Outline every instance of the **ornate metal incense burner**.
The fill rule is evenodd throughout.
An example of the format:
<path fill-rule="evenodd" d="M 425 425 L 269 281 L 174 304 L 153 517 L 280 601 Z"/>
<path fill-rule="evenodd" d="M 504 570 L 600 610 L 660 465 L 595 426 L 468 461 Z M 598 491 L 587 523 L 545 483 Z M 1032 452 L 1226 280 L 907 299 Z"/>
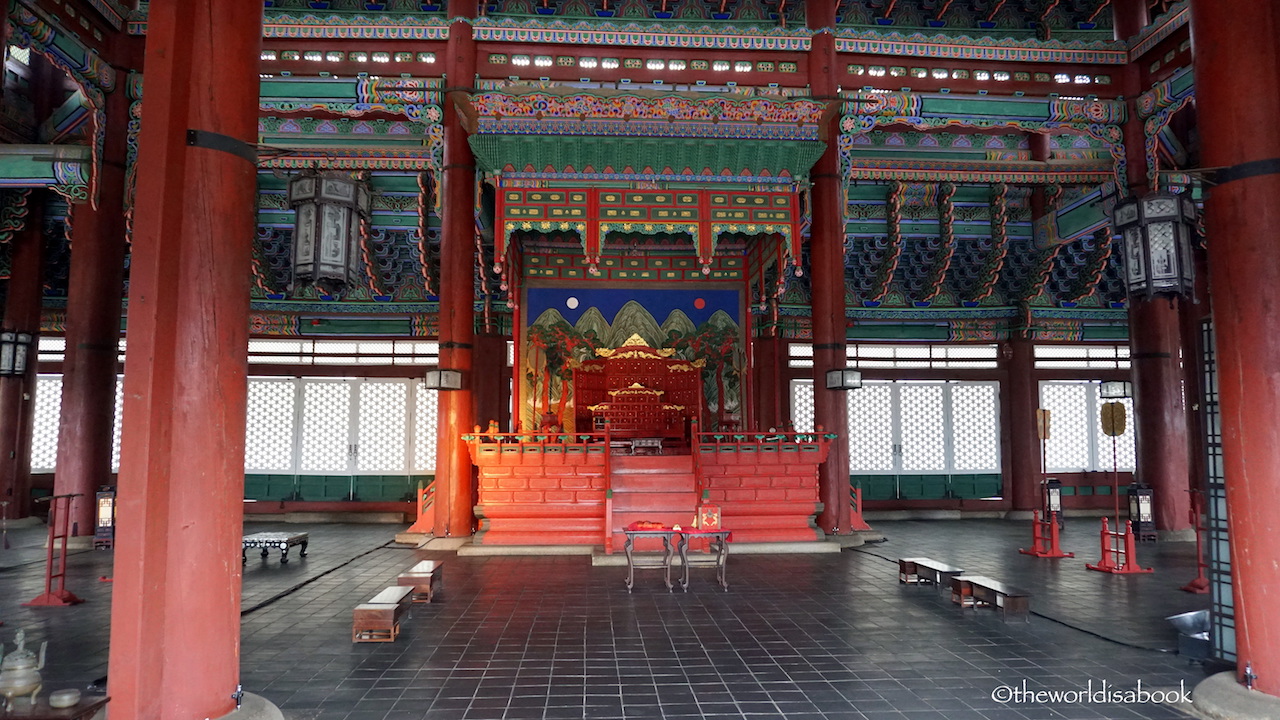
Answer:
<path fill-rule="evenodd" d="M 0 682 L 0 693 L 5 699 L 5 711 L 12 711 L 14 707 L 14 698 L 29 694 L 33 705 L 42 686 L 40 671 L 44 667 L 47 642 L 41 644 L 38 660 L 35 653 L 25 649 L 25 631 L 19 630 L 16 635 L 16 649 L 5 657 L 2 644 L 0 646 Z"/>

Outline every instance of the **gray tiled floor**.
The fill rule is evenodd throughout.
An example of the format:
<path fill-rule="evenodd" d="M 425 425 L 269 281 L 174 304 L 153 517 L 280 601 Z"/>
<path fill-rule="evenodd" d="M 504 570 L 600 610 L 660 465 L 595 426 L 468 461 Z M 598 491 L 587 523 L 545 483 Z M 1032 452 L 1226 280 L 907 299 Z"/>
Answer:
<path fill-rule="evenodd" d="M 1076 560 L 1040 560 L 1016 554 L 1029 532 L 1021 522 L 879 522 L 889 541 L 834 555 L 730 556 L 730 592 L 715 590 L 709 570 L 697 570 L 689 593 L 667 593 L 655 571 L 640 572 L 634 593 L 624 590 L 625 567 L 592 567 L 587 557 L 457 557 L 387 546 L 395 527 L 347 525 L 313 525 L 310 554 L 281 567 L 275 553 L 265 562 L 251 554 L 245 569 L 242 674 L 245 689 L 267 696 L 296 720 L 499 720 L 581 718 L 872 720 L 995 718 L 1184 718 L 1166 705 L 996 701 L 992 696 L 999 686 L 1070 692 L 1107 682 L 1117 689 L 1193 687 L 1204 671 L 1171 654 L 1143 648 L 1171 648 L 1175 639 L 1162 616 L 1207 605 L 1205 599 L 1175 589 L 1194 575 L 1193 546 L 1142 547 L 1143 563 L 1157 566 L 1156 575 L 1114 578 L 1083 569 L 1097 551 L 1096 520 L 1069 525 L 1065 544 L 1079 553 Z M 72 555 L 68 587 L 89 601 L 73 608 L 24 608 L 19 605 L 43 589 L 39 564 L 0 569 L 0 638 L 23 626 L 35 640 L 51 639 L 47 688 L 75 686 L 104 674 L 110 585 L 96 579 L 110 574 L 110 552 Z M 926 554 L 1033 590 L 1031 623 L 1004 623 L 991 611 L 962 610 L 929 587 L 898 585 L 894 558 Z M 444 588 L 436 603 L 416 607 L 396 643 L 350 644 L 351 608 L 394 580 L 396 574 L 423 558 L 446 559 Z M 25 530 L 14 538 L 28 546 L 34 533 Z M 248 531 L 277 528 L 255 522 Z"/>

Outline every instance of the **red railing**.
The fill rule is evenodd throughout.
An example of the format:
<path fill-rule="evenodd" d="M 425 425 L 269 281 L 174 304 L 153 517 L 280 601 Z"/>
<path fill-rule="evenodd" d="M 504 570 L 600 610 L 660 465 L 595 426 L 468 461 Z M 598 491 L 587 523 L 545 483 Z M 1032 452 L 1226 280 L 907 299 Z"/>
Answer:
<path fill-rule="evenodd" d="M 67 548 L 67 540 L 71 534 L 69 530 L 70 500 L 82 494 L 76 493 L 51 496 L 47 498 L 38 498 L 37 502 L 48 500 L 50 504 L 48 520 L 49 534 L 48 536 L 45 591 L 24 605 L 28 606 L 65 606 L 84 602 L 65 588 Z"/>
<path fill-rule="evenodd" d="M 608 424 L 605 423 L 604 441 L 606 448 L 604 455 L 604 465 L 603 469 L 605 490 L 604 525 L 603 530 L 604 534 L 603 545 L 606 554 L 612 554 L 613 548 L 613 495 L 610 457 L 612 453 L 611 433 Z"/>
<path fill-rule="evenodd" d="M 1039 510 L 1034 510 L 1033 515 L 1033 545 L 1031 549 L 1019 549 L 1020 553 L 1043 558 L 1055 558 L 1074 557 L 1074 553 L 1063 552 L 1060 546 L 1060 539 L 1057 512 L 1050 511 L 1045 519 L 1041 520 Z"/>
<path fill-rule="evenodd" d="M 1136 561 L 1136 545 L 1131 523 L 1127 520 L 1124 524 L 1125 530 L 1113 532 L 1109 530 L 1108 518 L 1101 518 L 1101 560 L 1096 564 L 1086 564 L 1087 569 L 1116 574 L 1154 573 L 1153 568 L 1141 568 Z"/>
<path fill-rule="evenodd" d="M 1197 576 L 1180 589 L 1184 591 L 1197 594 L 1204 594 L 1209 592 L 1209 582 L 1207 574 L 1208 564 L 1205 558 L 1204 545 L 1204 537 L 1208 530 L 1204 518 L 1204 509 L 1203 490 L 1191 490 L 1191 504 L 1190 511 L 1192 524 L 1195 530 L 1196 538 Z"/>
<path fill-rule="evenodd" d="M 411 533 L 432 533 L 434 529 L 434 515 L 435 483 L 434 478 L 430 483 L 418 489 L 417 508 L 417 518 L 407 531 Z"/>

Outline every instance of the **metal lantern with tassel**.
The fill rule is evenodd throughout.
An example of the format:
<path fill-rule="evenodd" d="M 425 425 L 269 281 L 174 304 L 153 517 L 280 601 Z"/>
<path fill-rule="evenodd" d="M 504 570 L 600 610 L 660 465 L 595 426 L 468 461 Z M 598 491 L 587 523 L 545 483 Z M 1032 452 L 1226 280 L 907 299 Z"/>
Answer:
<path fill-rule="evenodd" d="M 311 168 L 292 178 L 288 186 L 288 199 L 296 214 L 293 255 L 293 285 L 312 283 L 328 295 L 337 295 L 359 282 L 358 267 L 361 220 L 368 218 L 370 210 L 370 192 L 366 183 L 342 173 L 317 171 Z"/>

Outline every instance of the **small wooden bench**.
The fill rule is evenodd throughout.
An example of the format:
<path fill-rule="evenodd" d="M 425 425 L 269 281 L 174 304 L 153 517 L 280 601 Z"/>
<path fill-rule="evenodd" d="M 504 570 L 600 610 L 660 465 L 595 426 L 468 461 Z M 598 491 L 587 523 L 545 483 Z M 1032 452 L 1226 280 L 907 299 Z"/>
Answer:
<path fill-rule="evenodd" d="M 952 577 L 952 601 L 964 607 L 991 607 L 1000 609 L 1003 618 L 1007 620 L 1010 613 L 1021 616 L 1029 623 L 1029 603 L 1030 593 L 1026 591 L 984 576 L 972 575 L 957 575 Z"/>
<path fill-rule="evenodd" d="M 913 583 L 917 584 L 926 582 L 940 586 L 949 583 L 951 577 L 962 574 L 964 569 L 923 557 L 903 558 L 898 559 L 899 567 L 899 578 L 900 584 Z"/>
<path fill-rule="evenodd" d="M 356 606 L 353 612 L 352 642 L 393 642 L 399 634 L 400 620 L 410 604 L 410 597 L 415 588 L 411 586 L 390 586 L 381 591 L 366 603 Z"/>
<path fill-rule="evenodd" d="M 397 584 L 401 586 L 409 586 L 413 588 L 412 603 L 431 603 L 435 593 L 439 590 L 442 583 L 442 575 L 443 563 L 440 561 L 424 560 L 398 576 Z"/>

